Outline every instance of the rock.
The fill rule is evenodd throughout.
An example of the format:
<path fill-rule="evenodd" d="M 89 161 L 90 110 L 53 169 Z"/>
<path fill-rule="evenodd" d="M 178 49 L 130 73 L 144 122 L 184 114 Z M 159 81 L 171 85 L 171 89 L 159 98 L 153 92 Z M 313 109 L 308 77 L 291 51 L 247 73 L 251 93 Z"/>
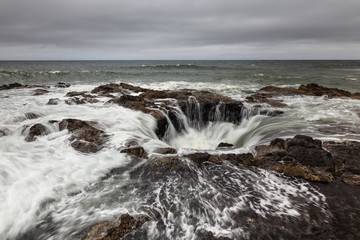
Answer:
<path fill-rule="evenodd" d="M 237 166 L 244 165 L 249 165 L 248 162 L 251 162 L 253 159 L 253 155 L 250 153 L 241 154 L 237 154 L 231 153 L 233 154 L 224 154 L 220 155 L 220 158 L 223 160 L 229 161 L 231 163 Z"/>
<path fill-rule="evenodd" d="M 141 215 L 133 217 L 128 214 L 122 214 L 118 220 L 114 221 L 102 221 L 97 224 L 91 228 L 84 240 L 116 240 L 120 239 L 130 232 L 135 231 L 140 228 L 145 222 L 150 221 L 149 216 Z"/>
<path fill-rule="evenodd" d="M 53 98 L 49 99 L 49 100 L 47 104 L 48 105 L 57 105 L 62 101 L 58 98 Z"/>
<path fill-rule="evenodd" d="M 215 155 L 210 155 L 209 153 L 203 152 L 205 153 L 197 153 L 189 154 L 184 156 L 193 162 L 198 166 L 199 166 L 205 162 L 210 162 L 219 165 L 223 163 L 223 161 L 219 156 Z"/>
<path fill-rule="evenodd" d="M 90 122 L 80 120 L 76 119 L 64 119 L 59 123 L 59 127 L 60 131 L 66 129 L 73 134 L 70 139 L 72 141 L 71 146 L 75 149 L 81 152 L 86 153 L 94 153 L 102 149 L 107 140 L 107 136 L 103 131 L 96 128 L 90 125 Z"/>
<path fill-rule="evenodd" d="M 335 161 L 335 171 L 336 175 L 342 178 L 345 183 L 351 184 L 360 185 L 360 142 L 351 141 L 339 142 L 328 141 L 323 143 L 323 147 L 329 151 L 332 155 Z"/>
<path fill-rule="evenodd" d="M 81 96 L 90 95 L 85 93 L 87 92 L 85 91 L 79 92 L 73 91 L 72 92 L 68 92 L 65 96 L 68 97 Z M 91 94 L 90 96 L 92 96 Z"/>
<path fill-rule="evenodd" d="M 29 135 L 25 138 L 25 141 L 30 142 L 35 141 L 37 136 L 42 136 L 47 134 L 48 132 L 47 128 L 44 125 L 40 124 L 36 124 L 32 126 L 31 126 L 29 131 Z"/>
<path fill-rule="evenodd" d="M 103 96 L 115 97 L 114 96 L 110 94 L 114 93 L 118 93 L 127 95 L 133 92 L 136 93 L 140 92 L 144 92 L 147 90 L 137 86 L 133 86 L 129 84 L 123 83 L 118 84 L 112 83 L 103 85 L 97 87 L 90 92 L 93 93 L 97 93 Z"/>
<path fill-rule="evenodd" d="M 1 130 L 0 128 L 0 137 L 6 136 L 7 135 L 5 131 L 6 130 Z"/>
<path fill-rule="evenodd" d="M 157 122 L 157 128 L 155 132 L 159 138 L 163 137 L 169 125 L 168 119 L 178 132 L 184 130 L 184 120 L 178 117 L 180 108 L 194 126 L 198 127 L 202 127 L 213 121 L 225 121 L 235 123 L 241 122 L 242 118 L 241 112 L 243 108 L 243 104 L 239 101 L 213 93 L 205 91 L 200 91 L 188 89 L 176 90 L 177 91 L 170 90 L 160 91 L 144 89 L 126 84 L 107 84 L 96 88 L 91 91 L 93 93 L 107 94 L 114 93 L 121 93 L 122 95 L 107 102 L 114 103 L 120 106 L 128 108 L 148 114 L 152 115 Z M 129 90 L 137 92 L 143 92 L 137 96 L 129 95 Z"/>
<path fill-rule="evenodd" d="M 232 144 L 222 142 L 218 144 L 220 145 L 217 146 L 217 150 L 219 148 L 231 148 L 235 146 Z"/>
<path fill-rule="evenodd" d="M 162 157 L 153 157 L 148 160 L 143 164 L 132 171 L 130 173 L 131 176 L 137 178 L 140 176 L 147 181 L 151 180 L 151 179 L 155 180 L 171 174 L 180 174 L 185 177 L 190 171 L 188 164 L 177 156 L 164 156 Z"/>
<path fill-rule="evenodd" d="M 40 116 L 34 113 L 28 112 L 30 113 L 25 113 L 25 117 L 28 119 L 35 119 L 40 117 Z"/>
<path fill-rule="evenodd" d="M 143 147 L 139 146 L 131 146 L 131 147 L 120 149 L 121 154 L 122 153 L 125 153 L 136 156 L 143 159 L 143 158 L 147 158 L 147 156 L 148 156 L 146 151 L 145 151 Z"/>
<path fill-rule="evenodd" d="M 45 89 L 35 89 L 34 92 L 33 96 L 34 94 L 34 96 L 43 95 L 50 92 L 51 91 L 49 91 Z"/>
<path fill-rule="evenodd" d="M 271 142 L 269 146 L 258 146 L 255 148 L 257 152 L 257 156 L 250 161 L 245 162 L 244 166 L 254 166 L 269 170 L 277 171 L 289 175 L 303 178 L 307 180 L 314 181 L 332 182 L 334 178 L 334 161 L 330 153 L 323 149 L 322 146 L 321 141 L 312 139 L 311 137 L 300 135 L 296 135 L 294 138 L 285 140 L 276 139 Z"/>
<path fill-rule="evenodd" d="M 67 88 L 71 86 L 69 83 L 59 82 L 57 84 L 56 83 L 54 87 L 61 88 Z"/>
<path fill-rule="evenodd" d="M 173 148 L 159 148 L 155 150 L 155 153 L 164 154 L 177 154 L 177 150 Z"/>
<path fill-rule="evenodd" d="M 14 82 L 16 83 L 7 84 L 9 85 L 4 85 L 0 86 L 0 90 L 4 90 L 15 89 L 24 87 L 22 84 L 18 83 Z"/>
<path fill-rule="evenodd" d="M 221 237 L 216 237 L 212 232 L 204 230 L 201 230 L 196 233 L 197 235 L 195 239 L 196 240 L 231 240 L 230 238 L 226 237 L 219 236 Z"/>

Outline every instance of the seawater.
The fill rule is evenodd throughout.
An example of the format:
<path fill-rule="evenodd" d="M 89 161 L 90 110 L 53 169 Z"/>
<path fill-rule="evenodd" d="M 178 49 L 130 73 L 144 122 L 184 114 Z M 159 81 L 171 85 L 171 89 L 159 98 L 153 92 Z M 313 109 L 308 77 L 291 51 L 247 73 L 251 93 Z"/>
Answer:
<path fill-rule="evenodd" d="M 186 176 L 173 172 L 163 179 L 154 179 L 149 183 L 143 174 L 131 175 L 134 170 L 146 165 L 146 161 L 139 162 L 135 167 L 131 157 L 116 150 L 130 140 L 137 140 L 151 156 L 156 156 L 154 149 L 161 147 L 174 147 L 179 151 L 178 156 L 199 151 L 206 151 L 214 154 L 225 153 L 253 153 L 256 145 L 269 143 L 275 137 L 288 138 L 300 133 L 324 140 L 360 140 L 360 104 L 356 100 L 303 96 L 288 96 L 280 97 L 289 107 L 284 110 L 284 114 L 274 117 L 254 113 L 252 104 L 244 103 L 249 112 L 238 113 L 245 116 L 239 125 L 217 121 L 199 129 L 189 124 L 183 133 L 169 131 L 165 139 L 158 139 L 154 131 L 156 124 L 151 116 L 114 105 L 104 104 L 108 99 L 104 97 L 96 104 L 68 105 L 63 102 L 55 106 L 46 104 L 50 98 L 68 99 L 64 95 L 70 91 L 88 91 L 101 84 L 112 82 L 125 82 L 147 88 L 162 90 L 188 88 L 212 91 L 242 101 L 251 93 L 267 85 L 294 87 L 313 82 L 328 87 L 335 87 L 354 92 L 360 91 L 360 61 L 354 61 L 91 61 L 59 62 L 51 61 L 46 62 L 0 62 L 0 84 L 19 83 L 31 85 L 53 85 L 59 82 L 71 83 L 71 87 L 65 89 L 50 87 L 50 93 L 40 96 L 33 96 L 33 89 L 17 89 L 0 91 L 0 128 L 5 134 L 0 140 L 0 239 L 18 239 L 29 233 L 35 239 L 78 239 L 84 229 L 101 220 L 114 220 L 123 213 L 157 215 L 161 216 L 144 226 L 148 239 L 196 239 L 196 233 L 202 230 L 211 231 L 216 235 L 238 239 L 250 237 L 252 230 L 245 227 L 239 216 L 245 221 L 257 215 L 258 219 L 277 218 L 279 224 L 296 220 L 306 222 L 310 211 L 315 211 L 325 224 L 330 218 L 324 196 L 304 181 L 291 179 L 279 174 L 254 169 L 236 168 L 227 164 L 217 166 L 209 164 L 200 168 L 183 159 L 190 169 Z M 104 149 L 94 154 L 85 154 L 75 151 L 70 145 L 68 131 L 59 131 L 57 124 L 49 124 L 50 119 L 60 121 L 66 117 L 96 122 L 111 137 Z M 50 132 L 33 142 L 24 141 L 30 126 L 37 123 L 45 124 Z M 215 150 L 219 142 L 233 143 L 236 147 L 230 150 Z M 40 116 L 36 119 L 26 119 L 25 113 L 34 113 Z M 114 169 L 119 169 L 112 176 L 108 174 Z M 277 109 L 263 105 L 271 110 Z"/>

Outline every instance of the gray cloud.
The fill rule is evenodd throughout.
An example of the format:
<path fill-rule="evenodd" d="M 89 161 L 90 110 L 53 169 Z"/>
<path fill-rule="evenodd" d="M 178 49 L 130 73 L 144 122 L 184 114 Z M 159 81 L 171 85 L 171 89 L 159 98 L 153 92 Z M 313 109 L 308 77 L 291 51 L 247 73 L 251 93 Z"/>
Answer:
<path fill-rule="evenodd" d="M 360 8 L 360 2 L 356 0 L 339 1 L 335 0 L 302 1 L 282 0 L 222 0 L 190 0 L 149 0 L 145 1 L 105 0 L 100 1 L 90 0 L 64 0 L 60 1 L 44 0 L 3 0 L 0 4 L 0 59 L 73 59 L 77 58 L 106 59 L 130 59 L 223 58 L 237 59 L 252 58 L 360 58 L 360 16 L 357 12 Z"/>

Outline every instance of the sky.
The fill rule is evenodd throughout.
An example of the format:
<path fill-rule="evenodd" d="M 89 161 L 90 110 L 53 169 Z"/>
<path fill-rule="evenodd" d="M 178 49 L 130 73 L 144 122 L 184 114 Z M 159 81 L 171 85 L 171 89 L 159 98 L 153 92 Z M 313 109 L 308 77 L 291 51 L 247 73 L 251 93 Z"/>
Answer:
<path fill-rule="evenodd" d="M 360 0 L 212 0 L 65 0 L 0 0 L 0 60 L 121 60 L 222 59 L 360 59 Z"/>

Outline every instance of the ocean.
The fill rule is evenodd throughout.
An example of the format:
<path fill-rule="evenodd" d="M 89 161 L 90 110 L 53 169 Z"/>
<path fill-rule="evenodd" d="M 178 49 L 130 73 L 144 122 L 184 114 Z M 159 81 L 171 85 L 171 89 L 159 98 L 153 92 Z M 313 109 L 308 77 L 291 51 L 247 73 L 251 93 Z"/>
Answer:
<path fill-rule="evenodd" d="M 241 167 L 235 168 L 231 164 L 196 166 L 182 160 L 191 167 L 185 176 L 176 172 L 163 178 L 149 179 L 132 174 L 147 161 L 135 162 L 130 155 L 117 151 L 128 142 L 135 139 L 151 157 L 156 156 L 155 149 L 169 147 L 175 148 L 179 157 L 193 152 L 224 153 L 255 153 L 255 146 L 268 143 L 275 138 L 289 138 L 301 133 L 321 140 L 343 141 L 347 140 L 360 141 L 360 104 L 358 100 L 323 96 L 277 96 L 289 106 L 281 109 L 263 104 L 266 109 L 284 111 L 278 116 L 254 114 L 254 104 L 247 102 L 246 97 L 266 86 L 298 88 L 302 84 L 314 83 L 331 88 L 337 88 L 352 92 L 360 92 L 360 61 L 173 61 L 0 61 L 0 86 L 16 82 L 25 85 L 47 85 L 50 92 L 43 95 L 34 96 L 34 88 L 0 90 L 0 239 L 81 239 L 88 228 L 101 220 L 114 220 L 124 213 L 150 215 L 154 220 L 143 225 L 145 239 L 197 239 L 198 232 L 205 231 L 232 239 L 249 239 L 254 233 L 259 232 L 276 239 L 276 233 L 271 232 L 269 218 L 277 219 L 276 224 L 292 224 L 296 227 L 310 231 L 311 221 L 306 220 L 311 212 L 323 221 L 325 231 L 327 222 L 331 217 L 324 195 L 305 181 L 264 170 Z M 90 91 L 99 85 L 120 82 L 156 90 L 171 90 L 188 89 L 205 90 L 242 101 L 248 111 L 241 112 L 243 120 L 238 124 L 218 121 L 199 128 L 189 124 L 182 133 L 170 132 L 161 140 L 155 133 L 156 121 L 151 115 L 110 104 L 104 104 L 108 100 L 105 96 L 95 103 L 75 104 L 65 104 L 66 93 L 72 91 Z M 77 151 L 70 146 L 70 134 L 52 122 L 72 118 L 95 122 L 110 136 L 106 146 L 97 153 L 85 154 Z M 48 133 L 31 142 L 24 141 L 31 125 L 42 123 L 47 129 Z M 216 150 L 219 142 L 234 144 L 232 149 Z M 245 223 L 253 221 L 264 222 L 259 229 L 250 228 Z M 71 84 L 68 88 L 53 87 L 60 82 Z M 47 105 L 49 99 L 59 99 L 59 105 Z M 30 113 L 36 114 L 37 118 L 26 117 Z"/>

